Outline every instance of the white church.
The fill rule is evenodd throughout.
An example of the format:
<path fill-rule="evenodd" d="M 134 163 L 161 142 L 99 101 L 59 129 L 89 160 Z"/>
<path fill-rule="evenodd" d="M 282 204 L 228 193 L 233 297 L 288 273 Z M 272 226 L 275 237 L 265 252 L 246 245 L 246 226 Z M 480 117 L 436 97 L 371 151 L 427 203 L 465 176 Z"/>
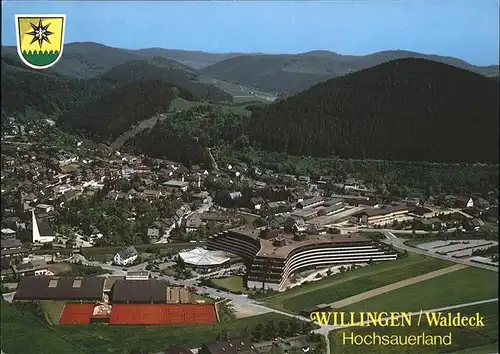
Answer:
<path fill-rule="evenodd" d="M 43 221 L 39 221 L 36 217 L 34 210 L 32 210 L 32 243 L 46 243 L 53 242 L 55 238 L 55 234 L 50 225 Z"/>

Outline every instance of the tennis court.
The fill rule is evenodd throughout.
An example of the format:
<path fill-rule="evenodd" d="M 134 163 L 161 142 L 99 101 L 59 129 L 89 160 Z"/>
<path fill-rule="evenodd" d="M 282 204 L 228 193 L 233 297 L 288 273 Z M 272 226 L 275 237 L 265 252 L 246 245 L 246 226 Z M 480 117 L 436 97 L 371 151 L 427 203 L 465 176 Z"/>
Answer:
<path fill-rule="evenodd" d="M 59 322 L 60 325 L 85 324 L 90 324 L 90 319 L 92 315 L 95 304 L 83 304 L 69 303 L 65 304 L 63 312 Z"/>
<path fill-rule="evenodd" d="M 208 324 L 217 322 L 216 315 L 215 306 L 211 304 L 159 304 L 155 305 L 143 304 L 117 304 L 113 306 L 110 323 L 116 325 L 139 324 L 149 325 L 160 324 L 169 324 L 173 325 L 188 324 Z"/>

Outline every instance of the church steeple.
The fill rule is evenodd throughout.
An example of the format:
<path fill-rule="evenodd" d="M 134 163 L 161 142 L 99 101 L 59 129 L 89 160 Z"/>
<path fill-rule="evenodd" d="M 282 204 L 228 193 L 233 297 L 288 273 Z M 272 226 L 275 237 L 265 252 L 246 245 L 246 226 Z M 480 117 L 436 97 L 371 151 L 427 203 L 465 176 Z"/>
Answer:
<path fill-rule="evenodd" d="M 33 243 L 42 241 L 41 240 L 41 238 L 38 226 L 38 222 L 36 218 L 34 210 L 32 210 L 32 239 Z"/>

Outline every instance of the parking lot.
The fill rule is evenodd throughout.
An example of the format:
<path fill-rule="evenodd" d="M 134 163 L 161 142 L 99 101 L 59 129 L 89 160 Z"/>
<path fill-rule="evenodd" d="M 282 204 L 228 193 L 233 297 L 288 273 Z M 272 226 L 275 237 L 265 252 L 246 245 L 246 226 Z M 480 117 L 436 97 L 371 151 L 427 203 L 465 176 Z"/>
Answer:
<path fill-rule="evenodd" d="M 417 248 L 431 252 L 449 256 L 457 258 L 470 257 L 474 251 L 484 249 L 498 245 L 498 242 L 488 240 L 481 239 L 477 240 L 446 240 L 448 241 L 440 240 L 431 242 L 418 245 Z"/>

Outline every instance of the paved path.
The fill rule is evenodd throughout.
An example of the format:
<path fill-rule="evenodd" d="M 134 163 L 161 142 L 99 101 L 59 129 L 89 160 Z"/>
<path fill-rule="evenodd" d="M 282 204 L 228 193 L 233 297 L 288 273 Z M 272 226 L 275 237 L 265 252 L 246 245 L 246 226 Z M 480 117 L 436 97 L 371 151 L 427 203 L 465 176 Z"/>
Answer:
<path fill-rule="evenodd" d="M 473 302 L 466 303 L 438 308 L 433 309 L 423 310 L 416 312 L 411 313 L 411 316 L 417 316 L 423 313 L 441 312 L 446 311 L 450 311 L 455 309 L 474 306 L 494 302 L 498 302 L 498 298 L 489 299 Z M 325 325 L 318 329 L 312 332 L 318 333 L 324 335 L 332 330 L 344 329 L 351 327 L 356 327 L 359 323 L 354 323 L 342 326 Z M 391 317 L 386 317 L 381 320 L 387 320 L 391 319 Z M 402 316 L 395 316 L 392 318 L 398 318 Z"/>
<path fill-rule="evenodd" d="M 455 265 L 441 269 L 418 276 L 400 281 L 352 296 L 336 302 L 330 304 L 331 308 L 337 309 L 345 307 L 350 305 L 370 298 L 374 296 L 380 295 L 394 290 L 418 283 L 427 280 L 462 269 L 468 267 L 460 264 Z"/>

